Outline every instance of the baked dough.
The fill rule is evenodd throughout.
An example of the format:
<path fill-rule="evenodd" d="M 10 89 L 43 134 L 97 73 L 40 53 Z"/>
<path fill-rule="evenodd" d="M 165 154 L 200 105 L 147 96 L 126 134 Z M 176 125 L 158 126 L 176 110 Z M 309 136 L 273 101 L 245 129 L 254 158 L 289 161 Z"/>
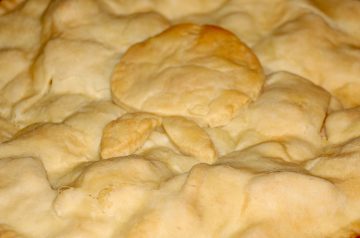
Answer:
<path fill-rule="evenodd" d="M 265 0 L 228 0 L 226 4 L 224 4 L 215 11 L 189 15 L 185 16 L 176 22 L 195 22 L 199 24 L 211 24 L 218 25 L 234 33 L 243 41 L 250 46 L 254 45 L 275 29 L 284 23 L 290 21 L 306 11 L 301 7 L 297 7 L 302 1 L 274 0 L 269 1 Z"/>
<path fill-rule="evenodd" d="M 54 184 L 60 179 L 81 163 L 91 160 L 96 160 L 98 157 L 98 147 L 100 143 L 102 131 L 106 124 L 110 121 L 121 115 L 124 111 L 109 102 L 99 102 L 92 105 L 88 105 L 80 111 L 70 116 L 62 123 L 35 123 L 17 132 L 12 139 L 8 140 L 4 143 L 0 144 L 1 158 L 12 157 L 35 157 L 41 160 L 45 167 L 50 181 Z"/>
<path fill-rule="evenodd" d="M 266 38 L 255 46 L 255 51 L 268 70 L 275 71 L 279 71 L 286 70 L 297 74 L 309 79 L 329 91 L 335 96 L 347 107 L 352 107 L 360 104 L 360 97 L 358 92 L 360 88 L 358 77 L 360 70 L 360 57 L 358 52 L 359 42 L 355 38 L 336 29 L 332 28 L 330 24 L 323 18 L 313 13 L 309 13 L 301 16 L 294 20 L 284 24 L 273 32 L 271 36 Z"/>
<path fill-rule="evenodd" d="M 339 144 L 344 143 L 352 139 L 354 139 L 360 136 L 360 107 L 355 107 L 355 108 L 344 110 L 334 112 L 330 114 L 327 118 L 325 123 L 326 127 L 325 126 L 327 136 L 330 143 L 335 144 Z"/>
<path fill-rule="evenodd" d="M 87 0 L 62 0 L 60 1 L 54 1 L 49 7 L 45 13 L 44 18 L 44 25 L 43 38 L 48 38 L 61 35 L 62 38 L 85 41 L 91 41 L 99 43 L 110 48 L 114 48 L 118 54 L 124 52 L 130 46 L 135 43 L 143 40 L 166 29 L 170 25 L 167 19 L 159 14 L 152 12 L 142 12 L 135 14 L 123 16 L 119 15 L 109 15 L 101 11 L 101 1 Z"/>
<path fill-rule="evenodd" d="M 146 12 L 150 11 L 159 12 L 160 14 L 165 16 L 169 19 L 174 19 L 191 14 L 203 13 L 204 12 L 210 12 L 222 6 L 227 0 L 214 0 L 210 1 L 202 0 L 184 0 L 180 1 L 164 0 L 125 0 L 121 1 L 115 0 L 102 0 L 100 1 L 108 11 L 121 15 L 126 14 L 131 14 L 141 12 Z"/>
<path fill-rule="evenodd" d="M 268 141 L 272 141 L 281 142 L 287 145 L 290 157 L 294 160 L 303 160 L 311 158 L 316 155 L 316 150 L 321 148 L 324 138 L 321 132 L 330 102 L 330 94 L 323 89 L 303 78 L 286 72 L 279 72 L 269 76 L 266 81 L 263 92 L 260 96 L 257 101 L 250 105 L 246 110 L 242 110 L 237 118 L 223 128 L 235 138 L 238 144 L 236 149 L 240 150 L 257 143 Z"/>
<path fill-rule="evenodd" d="M 143 113 L 136 113 L 132 114 L 127 114 L 120 118 L 109 123 L 104 129 L 101 144 L 101 158 L 106 159 L 113 157 L 125 156 L 133 154 L 137 150 L 143 145 L 150 135 L 153 130 L 161 124 L 161 120 L 155 116 L 149 114 Z"/>
<path fill-rule="evenodd" d="M 360 236 L 360 99 L 359 16 L 360 2 L 356 0 L 224 0 L 209 1 L 130 0 L 1 0 L 0 8 L 0 238 L 185 238 L 189 237 L 204 238 L 353 238 Z"/>
<path fill-rule="evenodd" d="M 216 160 L 217 154 L 214 147 L 212 142 L 207 133 L 202 129 L 194 122 L 180 117 L 166 117 L 163 121 L 163 126 L 166 132 L 174 143 L 179 149 L 182 152 L 186 155 L 189 155 L 199 159 L 201 162 L 208 163 L 212 163 Z"/>
<path fill-rule="evenodd" d="M 258 97 L 264 80 L 262 69 L 257 59 L 249 49 L 233 34 L 220 28 L 212 26 L 200 26 L 189 24 L 175 26 L 156 36 L 142 43 L 132 46 L 121 59 L 120 63 L 116 66 L 112 78 L 111 86 L 113 98 L 116 103 L 132 110 L 140 110 L 162 115 L 173 116 L 177 115 L 192 118 L 212 127 L 222 126 L 234 118 L 239 109 Z"/>

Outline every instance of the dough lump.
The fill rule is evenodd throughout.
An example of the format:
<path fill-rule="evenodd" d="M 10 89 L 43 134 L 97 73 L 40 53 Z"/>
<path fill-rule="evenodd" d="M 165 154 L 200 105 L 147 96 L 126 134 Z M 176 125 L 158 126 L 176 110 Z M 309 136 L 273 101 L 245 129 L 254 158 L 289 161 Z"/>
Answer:
<path fill-rule="evenodd" d="M 140 110 L 162 115 L 179 115 L 195 119 L 211 127 L 222 126 L 234 118 L 239 109 L 256 99 L 262 87 L 264 80 L 262 69 L 257 59 L 250 49 L 246 46 L 233 34 L 215 26 L 200 26 L 192 24 L 184 24 L 175 26 L 152 38 L 131 47 L 121 59 L 114 71 L 111 84 L 113 98 L 116 103 L 132 110 Z"/>

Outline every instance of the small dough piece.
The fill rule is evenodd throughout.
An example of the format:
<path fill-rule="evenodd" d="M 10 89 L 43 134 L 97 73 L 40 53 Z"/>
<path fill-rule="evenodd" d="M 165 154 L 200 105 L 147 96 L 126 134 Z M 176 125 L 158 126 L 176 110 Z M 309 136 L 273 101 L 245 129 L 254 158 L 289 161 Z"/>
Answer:
<path fill-rule="evenodd" d="M 172 27 L 160 34 L 141 43 L 134 45 L 126 52 L 113 72 L 111 87 L 113 100 L 118 104 L 133 109 L 169 116 L 183 116 L 192 118 L 200 123 L 209 125 L 213 127 L 224 125 L 233 118 L 241 107 L 247 105 L 249 101 L 256 99 L 262 87 L 264 79 L 262 69 L 255 55 L 233 34 L 219 27 L 206 25 L 202 26 L 191 24 L 183 24 Z"/>
<path fill-rule="evenodd" d="M 217 157 L 217 153 L 211 140 L 205 130 L 200 127 L 194 122 L 181 117 L 167 117 L 163 119 L 163 126 L 166 132 L 174 143 L 178 146 L 179 150 L 186 155 L 191 155 L 203 162 L 211 164 L 215 162 Z"/>
<path fill-rule="evenodd" d="M 125 156 L 129 155 L 133 153 L 142 146 L 155 128 L 160 125 L 161 122 L 160 119 L 152 115 L 145 113 L 135 113 L 131 114 L 126 114 L 122 117 L 115 120 L 109 123 L 105 128 L 103 132 L 101 143 L 101 158 L 106 159 L 114 157 Z"/>
<path fill-rule="evenodd" d="M 339 111 L 330 114 L 327 118 L 325 123 L 326 133 L 328 137 L 328 141 L 332 144 L 342 143 L 360 136 L 360 107 L 356 107 L 351 109 Z"/>

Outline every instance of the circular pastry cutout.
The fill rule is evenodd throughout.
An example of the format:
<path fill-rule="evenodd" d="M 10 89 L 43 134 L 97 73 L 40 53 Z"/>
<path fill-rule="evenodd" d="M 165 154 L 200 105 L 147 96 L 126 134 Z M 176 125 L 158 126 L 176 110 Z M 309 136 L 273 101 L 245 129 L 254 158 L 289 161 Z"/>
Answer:
<path fill-rule="evenodd" d="M 233 34 L 219 27 L 207 25 L 203 26 L 192 24 L 181 24 L 170 28 L 162 33 L 143 42 L 130 47 L 114 70 L 111 85 L 112 95 L 114 102 L 132 111 L 143 111 L 168 116 L 178 115 L 190 118 L 211 127 L 222 126 L 231 120 L 237 113 L 239 109 L 258 97 L 264 81 L 264 77 L 261 65 L 252 51 Z"/>

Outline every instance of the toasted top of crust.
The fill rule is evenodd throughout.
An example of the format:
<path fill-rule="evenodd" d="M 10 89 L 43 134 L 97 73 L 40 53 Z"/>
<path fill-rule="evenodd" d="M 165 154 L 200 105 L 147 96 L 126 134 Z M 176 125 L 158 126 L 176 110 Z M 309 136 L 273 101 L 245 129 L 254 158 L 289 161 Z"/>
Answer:
<path fill-rule="evenodd" d="M 116 103 L 132 110 L 138 110 L 150 112 L 162 115 L 179 115 L 195 119 L 211 126 L 220 126 L 225 124 L 234 117 L 239 109 L 250 101 L 256 99 L 262 87 L 264 79 L 261 66 L 253 52 L 233 34 L 219 27 L 206 25 L 202 26 L 191 24 L 181 24 L 170 28 L 162 33 L 141 43 L 134 45 L 126 52 L 113 72 L 111 86 L 113 99 Z M 222 117 L 218 118 L 221 111 Z"/>

